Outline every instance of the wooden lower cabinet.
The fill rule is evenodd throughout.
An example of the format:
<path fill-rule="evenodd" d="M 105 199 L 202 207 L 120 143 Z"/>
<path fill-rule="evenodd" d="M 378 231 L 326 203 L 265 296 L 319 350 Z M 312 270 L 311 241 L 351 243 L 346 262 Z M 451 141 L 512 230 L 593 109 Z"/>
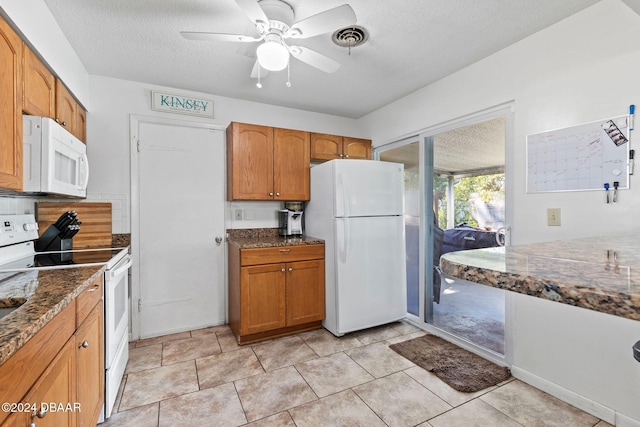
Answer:
<path fill-rule="evenodd" d="M 96 375 L 97 372 L 104 373 L 103 314 L 103 302 L 101 299 L 78 328 L 75 334 L 76 365 L 77 395 L 76 400 L 82 409 L 77 415 L 77 427 L 94 427 L 97 423 L 104 401 L 104 375 Z"/>
<path fill-rule="evenodd" d="M 14 413 L 3 423 L 3 427 L 25 427 L 29 426 L 48 427 L 72 426 L 76 425 L 75 418 L 79 409 L 76 405 L 75 372 L 75 341 L 71 337 L 62 349 L 33 386 L 31 390 L 18 405 L 19 411 Z"/>
<path fill-rule="evenodd" d="M 1 427 L 54 427 L 96 426 L 104 401 L 104 361 L 102 277 L 99 278 L 74 300 L 0 367 L 0 376 L 4 377 L 0 385 L 0 400 L 15 404 L 20 411 L 0 413 Z M 89 311 L 85 303 L 94 301 Z"/>
<path fill-rule="evenodd" d="M 240 316 L 242 320 L 240 324 L 240 336 L 273 330 L 285 327 L 285 264 L 269 264 L 241 268 L 240 283 Z"/>
<path fill-rule="evenodd" d="M 31 392 L 25 397 L 24 402 L 32 403 L 42 408 L 35 413 L 30 414 L 30 422 L 35 422 L 38 427 L 47 427 L 72 426 L 76 425 L 75 418 L 78 414 L 76 393 L 75 370 L 75 341 L 72 337 L 63 348 L 54 361 L 47 369 L 33 387 Z M 84 408 L 79 407 L 80 411 Z"/>
<path fill-rule="evenodd" d="M 229 245 L 229 324 L 238 342 L 242 344 L 320 327 L 325 315 L 325 278 L 324 245 L 313 245 L 277 248 L 275 253 L 273 248 L 243 250 Z"/>

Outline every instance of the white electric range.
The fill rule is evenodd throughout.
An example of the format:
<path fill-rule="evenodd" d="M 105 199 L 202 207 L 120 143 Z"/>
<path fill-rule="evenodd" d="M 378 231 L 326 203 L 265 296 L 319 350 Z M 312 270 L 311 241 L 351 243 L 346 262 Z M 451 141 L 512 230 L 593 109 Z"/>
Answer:
<path fill-rule="evenodd" d="M 104 297 L 105 403 L 101 420 L 109 418 L 111 414 L 128 359 L 128 345 L 129 303 L 128 274 L 132 261 L 128 248 L 105 248 L 58 251 L 36 252 L 34 241 L 38 239 L 38 225 L 33 215 L 0 215 L 0 286 L 4 286 L 11 282 L 10 278 L 19 274 L 36 274 L 40 270 L 72 268 L 91 266 L 106 266 L 104 277 Z"/>

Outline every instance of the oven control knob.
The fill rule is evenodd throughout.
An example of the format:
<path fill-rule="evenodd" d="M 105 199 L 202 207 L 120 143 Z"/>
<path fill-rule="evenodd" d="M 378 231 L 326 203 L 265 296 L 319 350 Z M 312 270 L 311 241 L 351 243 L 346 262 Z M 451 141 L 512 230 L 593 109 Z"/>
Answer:
<path fill-rule="evenodd" d="M 24 231 L 30 231 L 37 230 L 37 223 L 25 223 L 23 226 Z"/>

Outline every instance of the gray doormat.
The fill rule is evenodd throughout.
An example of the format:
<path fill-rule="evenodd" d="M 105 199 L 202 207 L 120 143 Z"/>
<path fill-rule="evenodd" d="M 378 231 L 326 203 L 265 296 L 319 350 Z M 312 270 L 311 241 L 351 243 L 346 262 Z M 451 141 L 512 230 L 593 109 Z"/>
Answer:
<path fill-rule="evenodd" d="M 496 385 L 510 377 L 510 369 L 500 366 L 434 335 L 428 335 L 391 345 L 390 348 L 419 366 L 431 372 L 456 390 L 463 392 L 475 392 Z"/>

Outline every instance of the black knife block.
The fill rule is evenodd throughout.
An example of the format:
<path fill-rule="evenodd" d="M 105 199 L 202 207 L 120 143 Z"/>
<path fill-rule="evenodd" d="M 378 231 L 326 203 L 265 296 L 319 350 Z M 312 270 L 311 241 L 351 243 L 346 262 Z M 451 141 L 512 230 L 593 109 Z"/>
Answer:
<path fill-rule="evenodd" d="M 72 238 L 66 239 L 61 239 L 58 235 L 62 232 L 53 225 L 50 225 L 47 229 L 39 239 L 35 241 L 35 247 L 36 251 L 40 252 L 49 251 L 63 251 L 72 250 L 73 246 Z"/>

